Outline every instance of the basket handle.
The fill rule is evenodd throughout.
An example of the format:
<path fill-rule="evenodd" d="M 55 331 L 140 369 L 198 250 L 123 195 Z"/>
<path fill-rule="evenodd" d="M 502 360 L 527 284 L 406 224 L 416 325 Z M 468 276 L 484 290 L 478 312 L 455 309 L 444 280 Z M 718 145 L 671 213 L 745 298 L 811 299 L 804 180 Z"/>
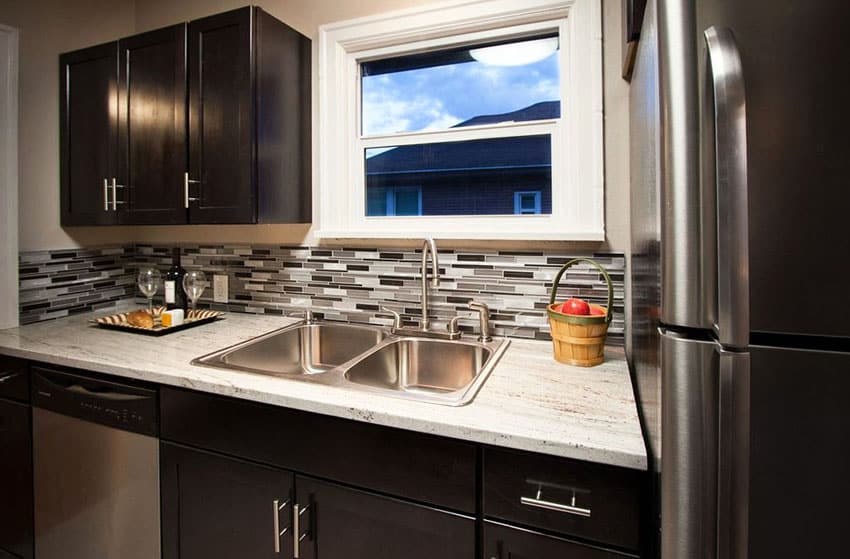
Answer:
<path fill-rule="evenodd" d="M 594 260 L 586 258 L 577 258 L 568 261 L 564 264 L 556 275 L 554 279 L 550 297 L 550 305 L 555 303 L 558 285 L 564 273 L 571 267 L 579 263 L 586 263 L 596 268 L 603 276 L 607 284 L 607 291 L 606 322 L 610 323 L 612 319 L 613 289 L 611 280 L 606 270 Z"/>

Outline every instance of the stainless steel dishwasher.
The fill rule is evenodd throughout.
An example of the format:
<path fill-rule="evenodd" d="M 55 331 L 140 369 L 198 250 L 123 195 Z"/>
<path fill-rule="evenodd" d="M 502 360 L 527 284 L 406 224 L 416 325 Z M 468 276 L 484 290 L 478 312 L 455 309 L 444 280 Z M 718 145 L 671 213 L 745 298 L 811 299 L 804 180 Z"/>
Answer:
<path fill-rule="evenodd" d="M 32 371 L 35 555 L 39 559 L 155 559 L 161 557 L 160 524 L 159 452 L 156 390 L 36 367 Z"/>

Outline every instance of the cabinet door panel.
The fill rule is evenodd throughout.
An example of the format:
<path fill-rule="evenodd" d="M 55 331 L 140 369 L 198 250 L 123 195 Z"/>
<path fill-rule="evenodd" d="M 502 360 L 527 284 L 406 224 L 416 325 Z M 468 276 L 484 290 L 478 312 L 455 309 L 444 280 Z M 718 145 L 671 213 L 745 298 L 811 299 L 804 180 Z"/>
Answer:
<path fill-rule="evenodd" d="M 116 212 L 111 210 L 111 193 L 105 190 L 104 180 L 111 184 L 112 178 L 117 176 L 116 162 L 117 134 L 117 43 L 113 42 L 65 54 L 60 57 L 60 149 L 61 215 L 62 225 L 100 225 L 116 223 Z"/>
<path fill-rule="evenodd" d="M 275 546 L 275 499 L 282 505 L 289 499 L 292 491 L 293 477 L 290 473 L 175 445 L 161 443 L 162 471 L 163 557 L 167 559 L 274 559 L 291 557 L 292 543 L 290 529 L 278 540 L 279 554 Z M 279 527 L 281 531 L 289 526 L 292 510 L 288 504 L 278 511 Z"/>
<path fill-rule="evenodd" d="M 308 507 L 300 517 L 299 534 L 303 539 L 299 545 L 301 557 L 307 559 L 347 559 L 351 558 L 390 559 L 471 559 L 475 553 L 475 522 L 473 518 L 356 490 L 299 476 L 296 480 L 296 501 L 301 508 Z"/>
<path fill-rule="evenodd" d="M 187 215 L 184 205 L 183 175 L 186 169 L 186 119 L 185 110 L 186 96 L 185 23 L 142 34 L 119 41 L 120 58 L 119 181 L 126 188 L 118 190 L 120 217 L 123 222 L 134 224 L 170 224 L 185 223 Z"/>
<path fill-rule="evenodd" d="M 256 205 L 254 185 L 254 149 L 253 64 L 251 44 L 251 30 L 252 8 L 244 8 L 190 22 L 188 35 L 189 79 L 189 170 L 191 179 L 199 182 L 190 184 L 191 197 L 198 199 L 190 202 L 189 217 L 191 223 L 250 223 L 256 221 Z"/>
<path fill-rule="evenodd" d="M 0 469 L 0 526 L 0 547 L 20 557 L 29 559 L 33 557 L 33 513 L 32 454 L 30 409 L 29 405 L 0 400 Z M 4 556 L 1 549 L 0 557 Z"/>
<path fill-rule="evenodd" d="M 490 522 L 484 522 L 484 558 L 489 559 L 622 559 L 633 558 L 637 556 L 612 551 L 586 545 L 532 531 Z"/>

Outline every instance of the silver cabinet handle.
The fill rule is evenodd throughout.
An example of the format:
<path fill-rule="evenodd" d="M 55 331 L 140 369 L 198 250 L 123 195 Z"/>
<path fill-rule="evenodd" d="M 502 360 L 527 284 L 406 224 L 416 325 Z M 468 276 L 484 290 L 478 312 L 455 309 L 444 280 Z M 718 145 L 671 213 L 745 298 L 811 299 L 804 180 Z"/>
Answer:
<path fill-rule="evenodd" d="M 521 497 L 520 502 L 522 505 L 560 512 L 585 517 L 591 517 L 591 509 L 587 508 L 583 508 L 576 505 L 576 489 L 565 487 L 562 489 L 571 489 L 572 493 L 569 505 L 545 500 L 542 496 L 543 483 L 535 482 L 538 483 L 536 497 Z"/>
<path fill-rule="evenodd" d="M 280 539 L 289 529 L 289 525 L 281 530 L 280 525 L 280 511 L 289 504 L 289 500 L 284 501 L 282 504 L 276 498 L 273 502 L 273 523 L 275 535 L 274 540 L 274 550 L 276 554 L 279 554 L 281 550 L 280 545 Z"/>
<path fill-rule="evenodd" d="M 293 506 L 293 518 L 292 522 L 293 532 L 293 555 L 294 559 L 300 559 L 300 541 L 298 536 L 300 532 L 300 524 L 299 519 L 300 515 L 299 510 L 299 506 L 296 502 Z"/>
<path fill-rule="evenodd" d="M 306 532 L 301 535 L 300 526 L 300 517 L 309 509 L 309 505 L 305 506 L 302 509 L 296 502 L 293 506 L 292 536 L 293 534 L 293 559 L 300 559 L 300 542 L 309 534 Z"/>
<path fill-rule="evenodd" d="M 117 178 L 113 177 L 111 186 L 113 199 L 112 200 L 112 210 L 115 211 L 117 210 L 117 205 L 126 203 L 123 201 L 117 201 L 117 188 L 125 188 L 125 186 L 117 184 Z"/>
<path fill-rule="evenodd" d="M 575 496 L 574 494 L 570 505 L 563 504 L 544 500 L 536 498 L 525 497 L 521 497 L 521 504 L 533 507 L 585 517 L 591 517 L 591 509 L 583 508 L 575 506 Z"/>
<path fill-rule="evenodd" d="M 707 56 L 706 60 L 705 99 L 713 99 L 715 159 L 715 173 L 717 204 L 717 322 L 715 326 L 719 341 L 724 347 L 743 348 L 749 344 L 749 258 L 746 111 L 745 87 L 741 60 L 734 36 L 730 29 L 711 26 L 704 33 Z M 709 115 L 704 115 L 704 122 L 710 123 Z M 711 111 L 712 107 L 707 103 L 705 111 Z"/>
<path fill-rule="evenodd" d="M 103 194 L 104 207 L 104 211 L 109 211 L 109 182 L 107 178 L 104 178 L 103 185 L 104 185 Z"/>
<path fill-rule="evenodd" d="M 194 180 L 190 179 L 188 171 L 184 173 L 184 206 L 187 210 L 189 207 L 189 201 L 197 201 L 200 199 L 195 197 L 190 197 L 189 191 L 189 187 L 190 183 L 199 183 L 202 181 Z"/>

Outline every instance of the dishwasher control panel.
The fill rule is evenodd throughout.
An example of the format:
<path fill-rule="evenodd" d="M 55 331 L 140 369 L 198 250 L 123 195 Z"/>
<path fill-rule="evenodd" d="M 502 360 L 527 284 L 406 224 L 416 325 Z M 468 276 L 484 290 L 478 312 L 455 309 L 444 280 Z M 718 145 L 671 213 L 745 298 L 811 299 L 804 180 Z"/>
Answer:
<path fill-rule="evenodd" d="M 32 368 L 31 399 L 34 406 L 108 426 L 154 436 L 158 436 L 158 394 L 156 389 L 92 377 L 83 374 L 60 371 L 38 367 Z"/>

